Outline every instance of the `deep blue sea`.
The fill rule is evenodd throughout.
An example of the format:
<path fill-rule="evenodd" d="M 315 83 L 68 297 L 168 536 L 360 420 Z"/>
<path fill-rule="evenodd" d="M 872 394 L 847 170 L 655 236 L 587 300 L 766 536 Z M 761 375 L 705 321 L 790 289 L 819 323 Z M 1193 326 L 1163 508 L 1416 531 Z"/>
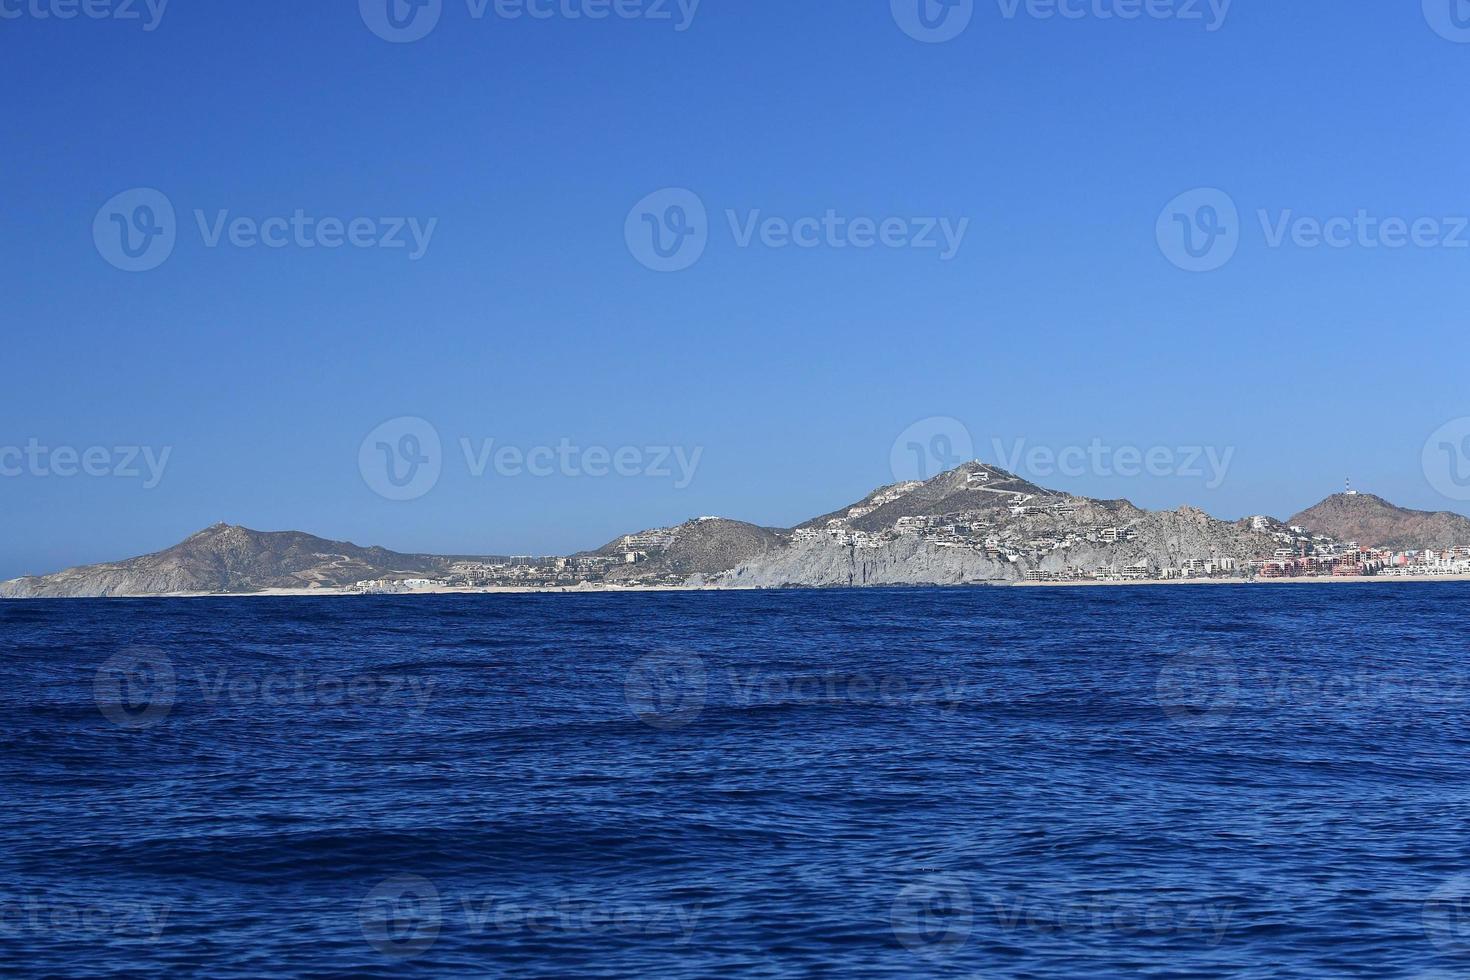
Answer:
<path fill-rule="evenodd" d="M 1470 971 L 1470 673 L 1464 583 L 477 596 L 1 602 L 0 972 L 26 975 L 712 977 L 1466 976 Z"/>

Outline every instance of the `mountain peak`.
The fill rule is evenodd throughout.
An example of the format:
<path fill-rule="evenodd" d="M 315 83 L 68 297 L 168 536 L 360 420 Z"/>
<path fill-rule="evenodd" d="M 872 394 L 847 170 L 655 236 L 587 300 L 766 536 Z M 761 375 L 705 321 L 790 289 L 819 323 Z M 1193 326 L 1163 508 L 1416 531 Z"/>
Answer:
<path fill-rule="evenodd" d="M 1461 544 L 1470 539 L 1470 518 L 1451 512 L 1431 512 L 1401 508 L 1374 494 L 1339 492 L 1294 516 L 1287 522 L 1344 541 L 1355 541 L 1364 546 L 1403 550 L 1443 549 Z"/>

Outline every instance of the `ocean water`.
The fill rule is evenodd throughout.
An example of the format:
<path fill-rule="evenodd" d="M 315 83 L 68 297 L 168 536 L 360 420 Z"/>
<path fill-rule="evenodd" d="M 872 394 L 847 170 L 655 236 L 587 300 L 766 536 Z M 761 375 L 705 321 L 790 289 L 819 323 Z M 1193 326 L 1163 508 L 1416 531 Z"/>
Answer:
<path fill-rule="evenodd" d="M 1461 976 L 1470 971 L 1470 709 L 1464 584 L 1157 588 L 896 590 L 612 595 L 0 602 L 0 972 L 47 975 L 354 976 L 1374 976 Z"/>

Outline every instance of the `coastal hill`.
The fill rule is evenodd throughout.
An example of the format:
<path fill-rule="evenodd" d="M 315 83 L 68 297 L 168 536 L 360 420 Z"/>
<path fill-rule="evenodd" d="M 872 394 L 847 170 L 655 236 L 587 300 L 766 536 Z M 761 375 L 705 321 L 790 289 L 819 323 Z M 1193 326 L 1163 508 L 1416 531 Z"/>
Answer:
<path fill-rule="evenodd" d="M 1403 550 L 1444 549 L 1470 543 L 1470 518 L 1451 512 L 1433 512 L 1412 510 L 1398 507 L 1378 496 L 1364 493 L 1338 493 L 1292 517 L 1289 523 L 1328 535 L 1342 541 L 1355 541 L 1366 546 Z"/>
<path fill-rule="evenodd" d="M 247 593 L 269 589 L 342 588 L 367 578 L 379 578 L 389 574 L 422 575 L 442 571 L 447 559 L 430 556 L 401 555 L 381 548 L 365 548 L 297 532 L 262 532 L 221 523 L 203 530 L 164 551 L 124 561 L 70 569 L 55 574 L 0 583 L 0 597 L 142 596 L 184 593 Z"/>
<path fill-rule="evenodd" d="M 1237 568 L 1282 546 L 1281 538 L 1256 529 L 1250 521 L 1225 523 L 1189 506 L 1169 512 L 1147 512 L 1126 501 L 1078 497 L 1036 486 L 1000 468 L 975 461 L 921 482 L 901 483 L 882 488 L 850 507 L 810 521 L 794 530 L 791 546 L 745 562 L 711 579 L 714 584 L 746 587 L 953 584 L 1018 581 L 1033 573 L 1045 576 L 1060 575 L 1069 570 L 1114 570 L 1119 573 L 1144 575 L 1194 562 L 1228 562 Z"/>
<path fill-rule="evenodd" d="M 1256 560 L 1334 547 L 1333 540 L 1400 550 L 1470 544 L 1470 518 L 1405 510 L 1369 494 L 1332 496 L 1286 523 L 1264 516 L 1231 522 L 1190 507 L 1150 512 L 1123 500 L 1098 500 L 1047 489 L 977 460 L 930 478 L 881 487 L 853 504 L 786 530 L 711 517 L 624 535 L 594 551 L 558 558 L 458 557 L 400 553 L 325 539 L 294 531 L 262 532 L 225 524 L 214 525 L 163 551 L 133 559 L 0 583 L 0 598 L 122 596 L 310 590 L 404 591 L 414 587 L 685 585 L 727 587 L 804 587 L 994 583 L 1098 577 L 1138 579 L 1241 574 Z"/>
<path fill-rule="evenodd" d="M 646 554 L 645 560 L 616 566 L 605 575 L 606 582 L 629 583 L 653 577 L 685 580 L 697 576 L 711 576 L 782 548 L 789 542 L 790 532 L 716 517 L 702 517 L 670 529 L 657 529 L 619 538 L 593 554 L 621 557 L 631 552 Z M 641 540 L 649 540 L 645 548 Z"/>

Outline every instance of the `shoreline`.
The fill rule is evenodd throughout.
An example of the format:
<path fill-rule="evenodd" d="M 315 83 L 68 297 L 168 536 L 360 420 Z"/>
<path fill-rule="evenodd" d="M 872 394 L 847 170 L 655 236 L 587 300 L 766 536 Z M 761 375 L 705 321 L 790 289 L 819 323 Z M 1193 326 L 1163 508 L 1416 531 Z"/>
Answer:
<path fill-rule="evenodd" d="M 547 595 L 789 591 L 823 591 L 829 589 L 941 589 L 986 588 L 1062 589 L 1069 588 L 1310 585 L 1333 585 L 1456 582 L 1470 582 L 1470 574 L 1449 575 L 1335 576 L 1307 576 L 1263 579 L 1228 578 L 1149 580 L 997 581 L 947 584 L 925 583 L 898 583 L 864 586 L 806 586 L 794 585 L 763 589 L 749 586 L 677 585 L 628 585 L 449 587 L 416 589 L 402 592 L 359 592 L 346 588 L 269 589 L 252 592 L 212 592 L 101 596 L 33 596 L 0 598 L 0 602 L 90 599 L 292 598 L 407 597 L 447 595 Z"/>
<path fill-rule="evenodd" d="M 1030 588 L 1138 586 L 1286 585 L 1427 583 L 1453 581 L 1470 581 L 1470 574 L 1436 575 L 1419 575 L 1365 576 L 1306 576 L 1247 579 L 1243 578 L 1112 580 L 1095 580 L 1023 582 L 1006 583 L 1015 587 Z"/>

